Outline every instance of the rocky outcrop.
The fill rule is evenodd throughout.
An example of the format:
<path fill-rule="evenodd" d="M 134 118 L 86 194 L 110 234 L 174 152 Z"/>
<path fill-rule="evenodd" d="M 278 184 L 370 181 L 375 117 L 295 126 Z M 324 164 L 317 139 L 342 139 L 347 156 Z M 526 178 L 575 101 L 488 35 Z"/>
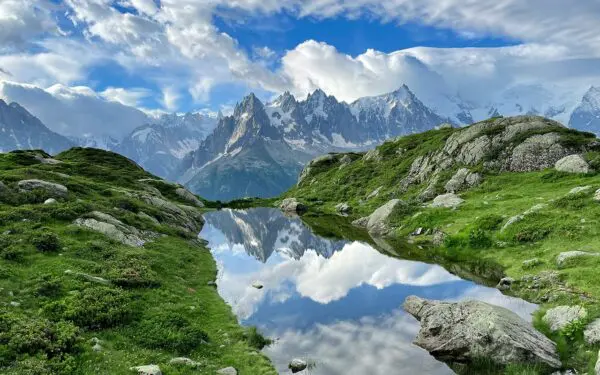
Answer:
<path fill-rule="evenodd" d="M 600 343 L 600 319 L 596 319 L 585 328 L 584 333 L 584 338 L 586 342 L 590 345 L 595 345 L 599 343 Z"/>
<path fill-rule="evenodd" d="M 445 190 L 449 193 L 455 193 L 468 188 L 478 185 L 482 182 L 482 177 L 479 173 L 475 173 L 466 168 L 461 168 L 455 173 L 451 179 L 447 182 L 445 186 Z"/>
<path fill-rule="evenodd" d="M 486 358 L 498 365 L 506 365 L 514 363 L 535 363 L 544 364 L 558 369 L 561 365 L 554 343 L 513 312 L 501 307 L 477 301 L 468 301 L 455 303 L 427 300 L 411 295 L 404 301 L 403 308 L 421 322 L 421 328 L 414 343 L 428 351 L 439 360 L 450 362 L 468 363 L 481 358 Z"/>
<path fill-rule="evenodd" d="M 280 205 L 280 209 L 285 212 L 290 213 L 300 214 L 305 212 L 307 211 L 307 207 L 303 204 L 299 202 L 296 198 L 285 198 Z"/>
<path fill-rule="evenodd" d="M 439 195 L 432 201 L 431 207 L 452 208 L 454 209 L 461 205 L 465 201 L 452 192 L 447 194 Z"/>
<path fill-rule="evenodd" d="M 45 190 L 48 194 L 53 196 L 57 198 L 63 198 L 68 195 L 68 191 L 67 187 L 59 184 L 36 179 L 29 180 L 23 180 L 18 182 L 18 186 L 19 190 L 23 192 L 28 191 L 39 189 Z"/>
<path fill-rule="evenodd" d="M 563 266 L 569 261 L 573 259 L 585 257 L 591 257 L 600 256 L 600 253 L 594 253 L 583 251 L 566 251 L 568 252 L 563 252 L 558 255 L 556 259 L 557 266 L 561 267 L 562 266 Z"/>
<path fill-rule="evenodd" d="M 177 188 L 175 191 L 176 195 L 190 204 L 197 207 L 202 208 L 204 207 L 204 204 L 197 197 L 197 196 L 192 193 L 188 190 L 184 188 Z"/>
<path fill-rule="evenodd" d="M 392 199 L 377 209 L 369 216 L 353 221 L 352 225 L 365 228 L 371 234 L 377 236 L 382 236 L 388 234 L 391 229 L 389 225 L 389 220 L 395 211 L 397 209 L 407 204 L 399 199 Z"/>
<path fill-rule="evenodd" d="M 554 167 L 557 171 L 569 173 L 588 173 L 592 170 L 585 159 L 581 155 L 575 154 L 564 157 L 555 163 Z"/>
<path fill-rule="evenodd" d="M 192 368 L 197 368 L 203 365 L 201 364 L 203 363 L 198 362 L 186 357 L 174 357 L 176 358 L 172 358 L 169 362 L 169 364 L 179 366 L 184 366 Z"/>
<path fill-rule="evenodd" d="M 181 229 L 187 232 L 195 234 L 199 233 L 203 227 L 204 221 L 202 214 L 194 207 L 183 205 L 179 205 L 167 200 L 160 196 L 144 192 L 131 192 L 129 195 L 161 210 L 164 219 L 164 223 Z"/>
<path fill-rule="evenodd" d="M 572 323 L 587 318 L 587 313 L 586 309 L 581 306 L 558 306 L 548 310 L 542 319 L 549 327 L 553 331 L 557 331 L 561 330 Z"/>
<path fill-rule="evenodd" d="M 335 154 L 331 153 L 324 155 L 320 156 L 312 160 L 305 166 L 300 174 L 297 184 L 298 185 L 305 181 L 308 177 L 312 175 L 315 169 L 320 167 L 325 166 L 331 165 L 337 163 L 339 157 Z"/>
<path fill-rule="evenodd" d="M 143 365 L 145 366 L 141 366 L 131 367 L 130 370 L 133 371 L 137 372 L 138 375 L 162 375 L 162 372 L 159 366 L 155 365 Z"/>
<path fill-rule="evenodd" d="M 101 233 L 114 240 L 130 246 L 141 247 L 147 242 L 158 237 L 157 233 L 145 231 L 141 231 L 134 227 L 127 225 L 110 215 L 97 211 L 93 211 L 85 217 L 79 218 L 74 221 L 75 225 Z"/>

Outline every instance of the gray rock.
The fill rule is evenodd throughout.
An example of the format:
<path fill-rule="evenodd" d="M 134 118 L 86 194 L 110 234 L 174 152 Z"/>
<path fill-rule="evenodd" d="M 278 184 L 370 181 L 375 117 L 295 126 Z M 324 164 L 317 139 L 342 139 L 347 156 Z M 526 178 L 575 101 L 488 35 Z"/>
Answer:
<path fill-rule="evenodd" d="M 71 270 L 65 270 L 64 274 L 76 276 L 88 281 L 96 283 L 105 285 L 109 285 L 111 283 L 109 280 L 99 277 L 83 273 L 75 272 Z"/>
<path fill-rule="evenodd" d="M 155 233 L 151 232 L 143 232 L 134 227 L 125 224 L 110 215 L 97 211 L 95 211 L 90 214 L 91 217 L 83 218 L 79 218 L 74 221 L 75 225 L 99 232 L 114 240 L 130 246 L 140 247 L 146 242 L 151 240 L 159 236 Z"/>
<path fill-rule="evenodd" d="M 445 190 L 449 193 L 455 193 L 463 189 L 465 185 L 466 178 L 470 173 L 469 169 L 465 168 L 459 169 L 445 185 Z"/>
<path fill-rule="evenodd" d="M 553 368 L 559 368 L 561 363 L 557 354 L 555 344 L 541 333 L 534 329 L 532 325 L 507 309 L 478 301 L 466 301 L 454 303 L 427 300 L 411 295 L 404 301 L 403 308 L 421 322 L 421 328 L 414 342 L 438 359 L 449 362 L 467 362 L 484 357 L 497 365 L 505 365 L 515 363 L 538 363 L 545 364 Z"/>
<path fill-rule="evenodd" d="M 185 366 L 193 368 L 197 368 L 201 366 L 202 364 L 189 358 L 185 357 L 175 357 L 177 358 L 172 358 L 169 362 L 169 364 L 181 366 Z"/>
<path fill-rule="evenodd" d="M 383 186 L 380 186 L 369 194 L 366 198 L 368 200 L 377 197 L 382 189 L 383 189 Z"/>
<path fill-rule="evenodd" d="M 392 199 L 374 211 L 369 217 L 366 227 L 370 234 L 379 236 L 388 234 L 390 230 L 388 223 L 391 215 L 393 214 L 394 210 L 401 206 L 405 205 L 405 203 L 398 199 Z"/>
<path fill-rule="evenodd" d="M 568 261 L 576 258 L 585 257 L 591 257 L 600 256 L 600 253 L 594 253 L 583 251 L 566 251 L 568 252 L 563 252 L 558 255 L 556 259 L 557 265 L 558 267 L 562 266 Z"/>
<path fill-rule="evenodd" d="M 39 154 L 35 154 L 34 157 L 37 160 L 41 163 L 44 164 L 54 165 L 62 163 L 62 161 L 51 158 L 46 158 Z"/>
<path fill-rule="evenodd" d="M 343 202 L 345 203 L 340 203 L 335 206 L 336 211 L 341 214 L 347 214 L 351 212 L 352 210 L 352 208 L 347 204 L 349 203 Z"/>
<path fill-rule="evenodd" d="M 584 338 L 586 342 L 590 345 L 595 345 L 599 343 L 600 343 L 600 319 L 596 319 L 585 328 L 584 333 Z"/>
<path fill-rule="evenodd" d="M 280 206 L 280 209 L 288 213 L 295 213 L 299 214 L 303 213 L 307 211 L 307 207 L 303 204 L 299 202 L 296 198 L 287 198 L 282 201 L 282 202 Z"/>
<path fill-rule="evenodd" d="M 237 375 L 238 373 L 236 369 L 232 367 L 225 367 L 227 368 L 223 368 L 217 371 L 217 374 L 222 375 Z"/>
<path fill-rule="evenodd" d="M 432 239 L 432 242 L 435 247 L 440 247 L 444 245 L 447 234 L 440 230 L 435 229 Z"/>
<path fill-rule="evenodd" d="M 34 189 L 42 189 L 55 197 L 65 197 L 68 195 L 68 191 L 67 187 L 59 184 L 36 179 L 32 179 L 30 180 L 23 180 L 18 182 L 18 186 L 21 192 L 36 190 Z"/>
<path fill-rule="evenodd" d="M 57 200 L 53 198 L 48 198 L 50 199 L 46 199 L 43 204 L 47 205 L 49 204 L 53 204 L 57 203 Z"/>
<path fill-rule="evenodd" d="M 162 373 L 160 367 L 156 365 L 143 365 L 145 366 L 141 366 L 131 367 L 130 370 L 133 371 L 137 372 L 138 375 L 162 375 Z"/>
<path fill-rule="evenodd" d="M 369 150 L 363 157 L 363 160 L 366 161 L 373 161 L 378 162 L 382 160 L 382 158 L 378 148 L 377 148 Z"/>
<path fill-rule="evenodd" d="M 137 192 L 133 193 L 129 193 L 129 195 L 143 201 L 147 204 L 151 205 L 161 210 L 167 224 L 195 234 L 199 233 L 203 227 L 204 221 L 201 213 L 194 207 L 183 205 L 177 205 L 170 201 L 166 200 L 161 197 L 147 193 Z"/>
<path fill-rule="evenodd" d="M 568 151 L 560 144 L 561 135 L 557 133 L 548 133 L 544 134 L 531 136 L 512 150 L 512 154 L 508 160 L 508 171 L 521 172 L 540 170 L 554 166 L 557 161 L 567 155 Z"/>
<path fill-rule="evenodd" d="M 103 348 L 99 343 L 97 343 L 92 346 L 92 350 L 95 352 L 100 352 L 104 349 Z"/>
<path fill-rule="evenodd" d="M 436 130 L 448 129 L 452 129 L 453 127 L 453 125 L 449 123 L 443 123 L 435 127 Z"/>
<path fill-rule="evenodd" d="M 515 281 L 513 278 L 509 277 L 505 277 L 501 279 L 497 285 L 496 288 L 500 290 L 509 290 L 514 282 Z"/>
<path fill-rule="evenodd" d="M 542 319 L 549 327 L 553 331 L 557 331 L 561 330 L 570 324 L 576 321 L 583 319 L 587 317 L 587 311 L 581 306 L 558 306 L 548 310 Z"/>
<path fill-rule="evenodd" d="M 16 301 L 12 301 L 8 304 L 10 304 L 10 306 L 14 307 L 18 307 L 22 304 Z"/>
<path fill-rule="evenodd" d="M 593 188 L 590 186 L 580 186 L 572 189 L 566 194 L 569 195 L 576 195 L 578 194 L 587 192 L 591 190 Z"/>
<path fill-rule="evenodd" d="M 547 207 L 547 204 L 541 203 L 533 206 L 529 209 L 523 213 L 509 218 L 506 223 L 505 223 L 501 229 L 502 232 L 506 230 L 507 228 L 520 221 L 521 221 L 527 216 L 540 211 Z"/>
<path fill-rule="evenodd" d="M 599 189 L 595 191 L 593 199 L 596 201 L 600 201 L 600 189 Z"/>
<path fill-rule="evenodd" d="M 461 205 L 465 201 L 452 192 L 447 194 L 439 195 L 432 201 L 431 207 L 456 208 Z"/>
<path fill-rule="evenodd" d="M 305 370 L 308 366 L 307 362 L 301 359 L 295 358 L 289 363 L 288 368 L 293 372 L 291 373 L 296 373 Z"/>
<path fill-rule="evenodd" d="M 179 197 L 185 200 L 192 205 L 200 208 L 204 207 L 204 204 L 197 197 L 197 196 L 192 193 L 188 190 L 184 188 L 178 188 L 174 191 Z"/>
<path fill-rule="evenodd" d="M 554 166 L 557 171 L 565 172 L 570 173 L 590 173 L 591 169 L 588 164 L 582 156 L 575 154 L 562 158 L 556 162 Z"/>
<path fill-rule="evenodd" d="M 263 289 L 264 286 L 260 283 L 258 282 L 254 282 L 252 285 L 253 288 L 258 289 L 258 290 Z"/>
<path fill-rule="evenodd" d="M 352 163 L 352 159 L 349 155 L 345 155 L 339 160 L 340 162 L 340 168 L 349 164 Z"/>
<path fill-rule="evenodd" d="M 352 225 L 358 227 L 367 229 L 366 228 L 369 220 L 369 216 L 365 217 L 364 217 L 357 219 L 352 222 Z"/>

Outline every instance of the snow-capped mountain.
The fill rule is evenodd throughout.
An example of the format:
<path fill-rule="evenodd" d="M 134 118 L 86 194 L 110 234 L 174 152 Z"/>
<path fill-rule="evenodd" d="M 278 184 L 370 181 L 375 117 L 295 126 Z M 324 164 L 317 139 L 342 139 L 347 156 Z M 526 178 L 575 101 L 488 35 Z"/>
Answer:
<path fill-rule="evenodd" d="M 202 141 L 215 126 L 219 116 L 197 113 L 187 113 L 182 115 L 174 114 L 163 115 L 154 121 L 135 129 L 118 144 L 110 149 L 134 160 L 151 172 L 162 177 L 168 177 L 187 154 L 197 149 Z"/>
<path fill-rule="evenodd" d="M 598 134 L 600 133 L 600 88 L 592 86 L 585 94 L 579 106 L 577 106 L 570 117 L 569 126 L 580 130 L 592 132 Z"/>
<path fill-rule="evenodd" d="M 51 131 L 37 118 L 30 114 L 26 109 L 15 103 L 8 104 L 0 99 L 0 152 L 4 152 L 21 149 L 42 149 L 47 152 L 53 154 L 63 151 L 73 146 L 73 144 L 69 139 Z"/>
<path fill-rule="evenodd" d="M 348 242 L 340 240 L 330 240 L 315 235 L 300 219 L 287 217 L 279 210 L 268 208 L 257 208 L 244 211 L 226 209 L 206 215 L 206 225 L 215 227 L 223 234 L 231 246 L 239 244 L 243 245 L 246 252 L 265 264 L 274 252 L 278 252 L 295 259 L 300 259 L 307 250 L 311 249 L 321 256 L 328 258 L 341 249 Z"/>
<path fill-rule="evenodd" d="M 113 151 L 117 148 L 119 144 L 119 140 L 111 136 L 106 135 L 104 136 L 97 136 L 85 135 L 80 137 L 68 137 L 72 142 L 78 146 L 82 147 L 91 148 L 95 148 Z"/>
<path fill-rule="evenodd" d="M 202 142 L 196 151 L 187 156 L 172 177 L 185 184 L 192 190 L 209 199 L 229 200 L 246 196 L 274 196 L 286 190 L 296 182 L 299 173 L 306 162 L 318 155 L 329 152 L 366 149 L 391 137 L 430 129 L 447 120 L 431 112 L 405 85 L 398 90 L 386 95 L 361 99 L 351 104 L 337 101 L 335 97 L 326 95 L 322 90 L 317 90 L 302 101 L 298 101 L 294 96 L 287 92 L 265 105 L 252 93 L 236 106 L 233 115 L 221 119 L 213 133 Z"/>

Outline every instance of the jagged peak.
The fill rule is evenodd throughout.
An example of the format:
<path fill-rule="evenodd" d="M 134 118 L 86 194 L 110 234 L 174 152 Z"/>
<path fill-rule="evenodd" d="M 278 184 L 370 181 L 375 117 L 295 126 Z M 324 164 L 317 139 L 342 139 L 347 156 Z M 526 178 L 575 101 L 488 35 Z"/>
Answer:
<path fill-rule="evenodd" d="M 250 94 L 243 98 L 241 102 L 236 105 L 234 112 L 234 117 L 238 117 L 245 113 L 252 114 L 258 109 L 263 107 L 262 103 L 256 96 L 252 91 Z"/>

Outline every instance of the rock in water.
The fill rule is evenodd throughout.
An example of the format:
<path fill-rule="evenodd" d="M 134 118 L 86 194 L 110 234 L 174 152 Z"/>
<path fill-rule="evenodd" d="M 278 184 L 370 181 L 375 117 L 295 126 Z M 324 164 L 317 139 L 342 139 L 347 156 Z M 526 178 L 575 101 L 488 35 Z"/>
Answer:
<path fill-rule="evenodd" d="M 295 213 L 300 214 L 307 211 L 307 207 L 303 204 L 299 202 L 296 198 L 288 198 L 283 200 L 280 206 L 280 209 L 288 213 Z"/>
<path fill-rule="evenodd" d="M 587 317 L 587 312 L 584 307 L 578 306 L 560 306 L 549 309 L 543 317 L 543 320 L 549 327 L 552 331 L 557 331 L 561 330 L 572 323 L 579 320 L 583 319 Z"/>
<path fill-rule="evenodd" d="M 400 206 L 405 204 L 404 202 L 398 199 L 392 199 L 385 204 L 374 211 L 369 217 L 366 227 L 369 233 L 376 235 L 384 235 L 389 233 L 390 229 L 388 224 L 390 216 L 393 214 L 394 210 Z"/>
<path fill-rule="evenodd" d="M 536 363 L 545 364 L 553 368 L 562 366 L 557 354 L 555 344 L 541 333 L 534 329 L 532 325 L 507 309 L 478 301 L 467 301 L 455 303 L 427 300 L 414 296 L 408 296 L 402 307 L 421 322 L 421 328 L 414 343 L 430 352 L 434 357 L 447 362 L 470 362 L 481 358 L 485 358 L 500 366 L 515 363 Z"/>
<path fill-rule="evenodd" d="M 143 366 L 139 366 L 130 368 L 131 371 L 135 371 L 140 375 L 162 375 L 162 373 L 158 365 L 145 365 Z"/>
<path fill-rule="evenodd" d="M 583 158 L 582 156 L 576 154 L 574 155 L 570 155 L 563 158 L 559 160 L 555 163 L 555 169 L 558 171 L 570 173 L 589 173 L 591 170 L 587 162 Z"/>
<path fill-rule="evenodd" d="M 305 370 L 308 366 L 307 362 L 303 360 L 299 359 L 293 359 L 288 366 L 292 373 L 296 373 Z"/>
<path fill-rule="evenodd" d="M 456 208 L 464 202 L 464 200 L 456 195 L 457 194 L 449 193 L 448 194 L 438 195 L 433 201 L 431 205 L 433 207 Z"/>

